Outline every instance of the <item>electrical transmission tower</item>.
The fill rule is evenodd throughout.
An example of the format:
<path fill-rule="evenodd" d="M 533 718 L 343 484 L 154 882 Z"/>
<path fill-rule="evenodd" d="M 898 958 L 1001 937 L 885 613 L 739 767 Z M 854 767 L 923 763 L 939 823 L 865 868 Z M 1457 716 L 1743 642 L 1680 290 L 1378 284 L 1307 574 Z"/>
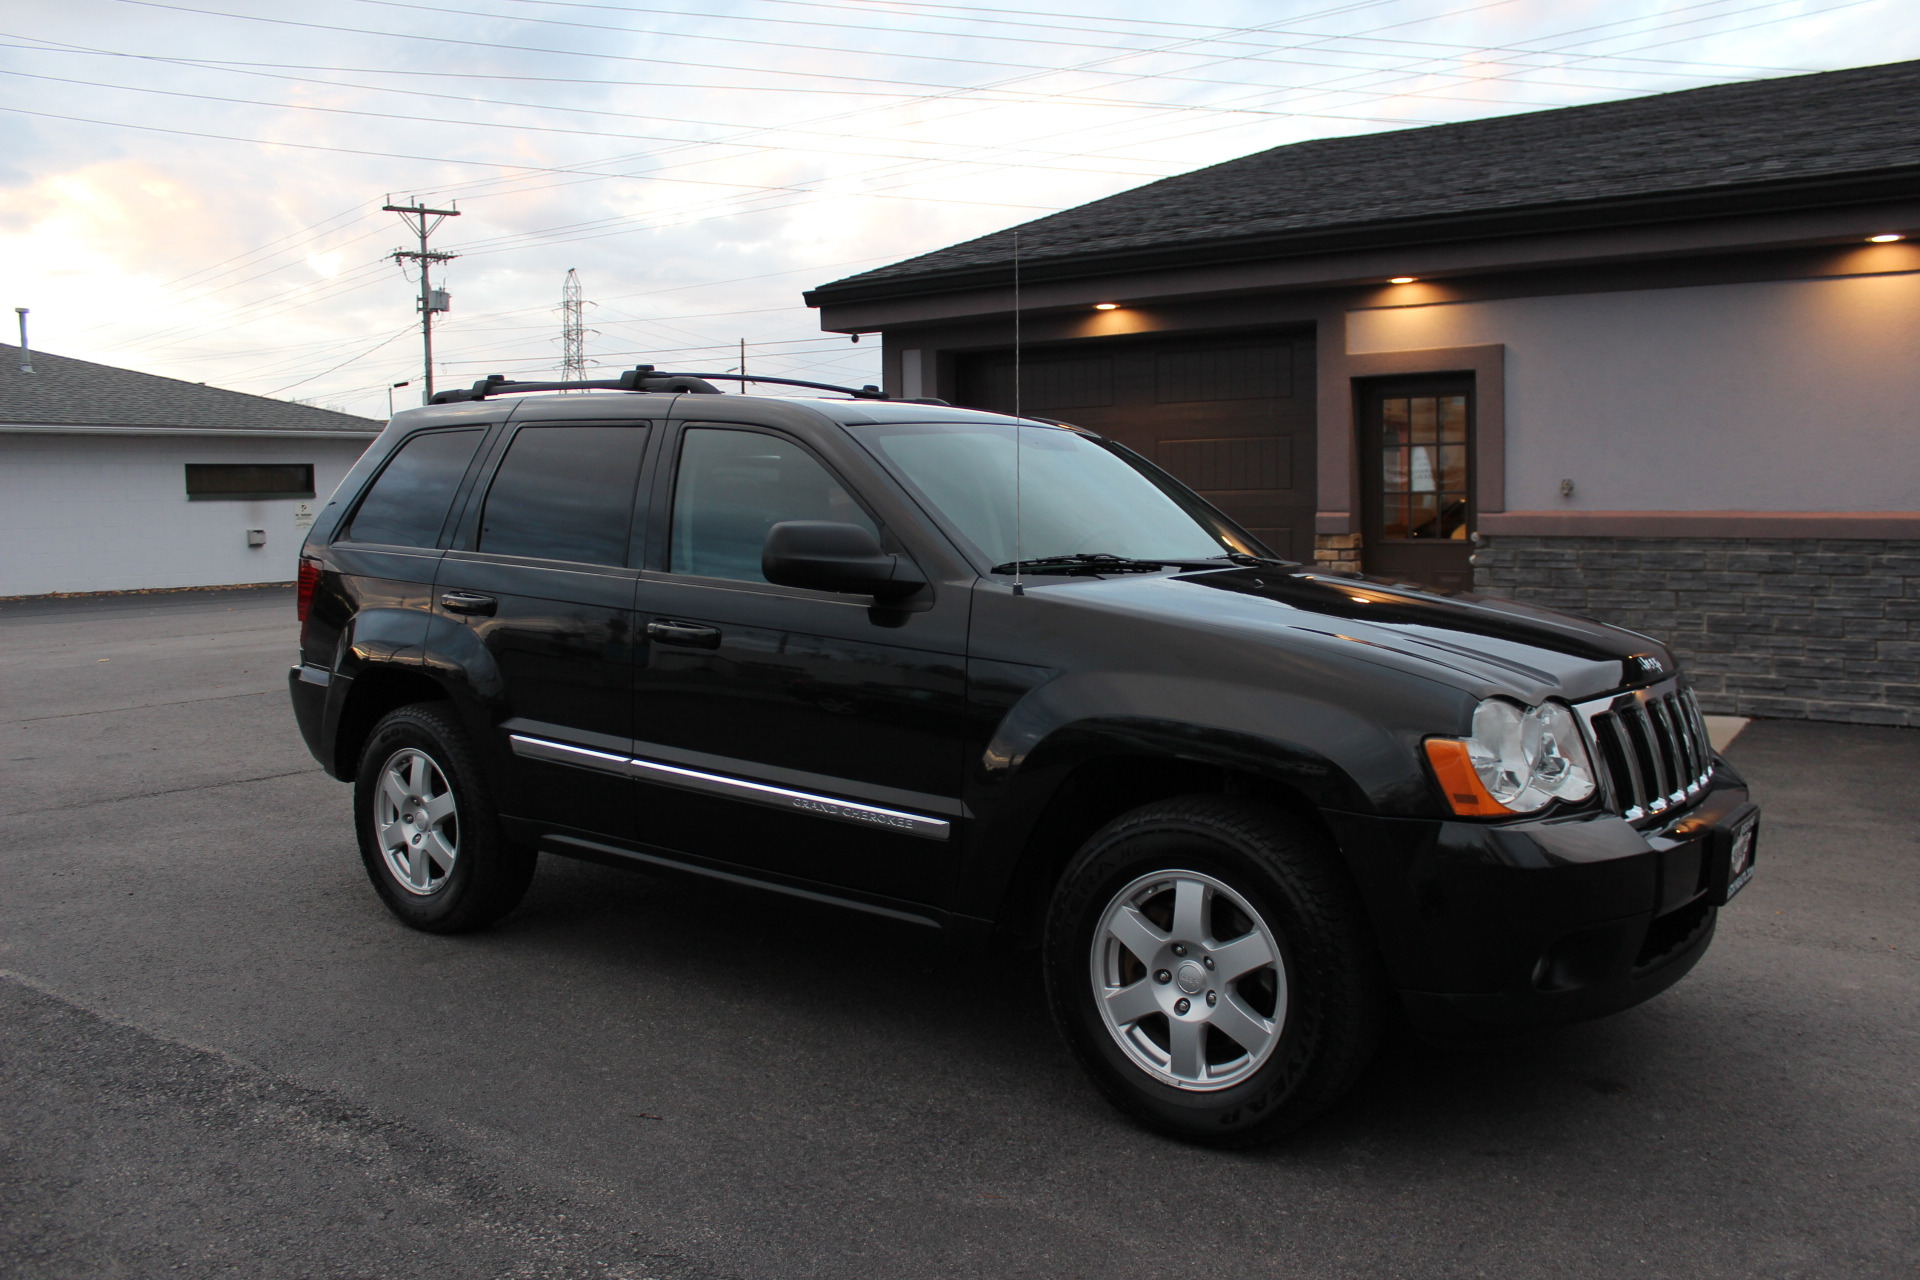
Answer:
<path fill-rule="evenodd" d="M 564 282 L 561 306 L 562 324 L 562 381 L 582 381 L 586 379 L 584 311 L 581 286 L 576 269 L 569 269 Z"/>
<path fill-rule="evenodd" d="M 384 205 L 383 210 L 399 213 L 406 224 L 418 237 L 419 250 L 397 250 L 391 256 L 398 262 L 417 261 L 420 271 L 420 296 L 416 304 L 420 313 L 423 345 L 423 404 L 430 403 L 434 389 L 433 374 L 432 321 L 434 314 L 450 311 L 450 296 L 445 289 L 432 289 L 430 281 L 430 268 L 433 263 L 450 261 L 460 255 L 428 250 L 429 235 L 448 217 L 460 216 L 457 209 L 442 210 L 426 208 L 417 202 L 409 206 Z"/>

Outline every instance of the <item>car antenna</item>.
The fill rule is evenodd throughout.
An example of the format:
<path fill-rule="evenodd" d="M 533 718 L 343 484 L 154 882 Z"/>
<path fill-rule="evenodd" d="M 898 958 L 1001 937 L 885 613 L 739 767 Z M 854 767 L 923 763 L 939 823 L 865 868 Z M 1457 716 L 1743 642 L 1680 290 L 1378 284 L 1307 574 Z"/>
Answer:
<path fill-rule="evenodd" d="M 1015 579 L 1012 592 L 1016 597 L 1025 595 L 1022 577 L 1022 484 L 1021 359 L 1022 353 L 1021 328 L 1020 253 L 1018 229 L 1013 232 L 1013 285 L 1015 452 L 1015 521 L 1014 557 Z"/>

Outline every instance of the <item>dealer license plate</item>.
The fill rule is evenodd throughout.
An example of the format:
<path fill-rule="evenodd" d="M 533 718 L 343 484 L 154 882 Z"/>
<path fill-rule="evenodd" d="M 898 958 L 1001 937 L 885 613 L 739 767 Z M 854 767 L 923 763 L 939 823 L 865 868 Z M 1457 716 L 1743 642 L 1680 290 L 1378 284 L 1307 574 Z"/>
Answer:
<path fill-rule="evenodd" d="M 1755 841 L 1757 837 L 1758 813 L 1749 816 L 1733 829 L 1727 843 L 1726 887 L 1722 896 L 1723 903 L 1731 900 L 1751 880 L 1754 870 Z"/>

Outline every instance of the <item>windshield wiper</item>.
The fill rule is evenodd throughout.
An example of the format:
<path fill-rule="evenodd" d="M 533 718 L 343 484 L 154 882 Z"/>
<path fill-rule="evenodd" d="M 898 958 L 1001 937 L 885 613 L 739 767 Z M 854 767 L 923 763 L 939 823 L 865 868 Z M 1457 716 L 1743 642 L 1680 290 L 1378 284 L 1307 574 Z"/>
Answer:
<path fill-rule="evenodd" d="M 1175 561 L 1133 559 L 1102 553 L 1075 553 L 1016 561 L 994 566 L 991 572 L 998 574 L 1012 574 L 1018 572 L 1042 574 L 1087 574 L 1141 572 L 1157 572 Z"/>

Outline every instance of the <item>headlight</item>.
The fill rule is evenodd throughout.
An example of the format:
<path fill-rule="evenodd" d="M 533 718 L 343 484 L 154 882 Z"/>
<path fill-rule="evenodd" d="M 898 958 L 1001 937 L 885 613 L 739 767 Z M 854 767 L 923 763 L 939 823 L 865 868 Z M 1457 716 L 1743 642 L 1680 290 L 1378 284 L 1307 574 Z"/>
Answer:
<path fill-rule="evenodd" d="M 1594 770 L 1574 713 L 1565 704 L 1551 701 L 1527 710 L 1503 699 L 1487 699 L 1476 708 L 1468 739 L 1432 738 L 1424 744 L 1451 808 L 1461 816 L 1492 816 L 1536 812 L 1555 799 L 1578 803 L 1595 791 Z"/>

